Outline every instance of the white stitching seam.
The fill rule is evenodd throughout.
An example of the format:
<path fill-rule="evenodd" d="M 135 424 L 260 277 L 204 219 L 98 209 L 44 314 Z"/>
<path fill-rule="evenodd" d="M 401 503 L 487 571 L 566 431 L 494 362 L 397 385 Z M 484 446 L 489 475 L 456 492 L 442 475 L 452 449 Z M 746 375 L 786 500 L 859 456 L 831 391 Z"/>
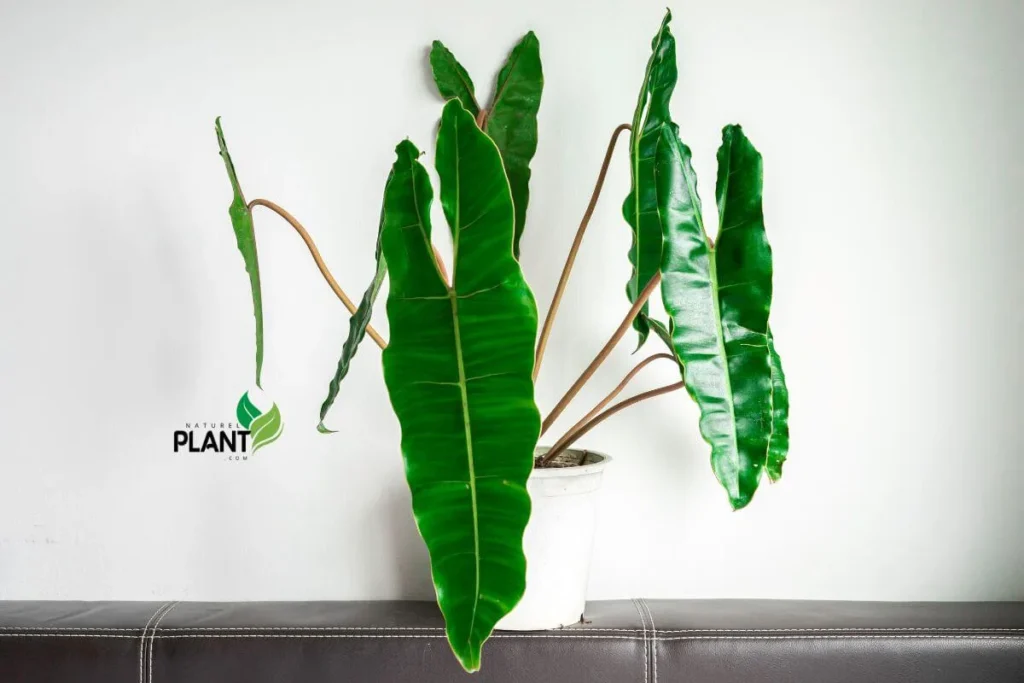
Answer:
<path fill-rule="evenodd" d="M 155 629 L 155 624 L 162 620 L 163 616 L 167 614 L 178 602 L 172 601 L 168 601 L 161 609 L 160 613 L 156 615 L 153 626 Z M 146 655 L 147 663 L 151 662 L 153 645 L 152 636 L 146 644 L 146 634 L 144 633 L 142 638 L 144 645 L 143 651 Z M 145 671 L 140 669 L 140 678 L 139 683 L 146 683 L 146 678 Z M 150 637 L 156 632 L 150 629 Z"/>
<path fill-rule="evenodd" d="M 645 609 L 651 625 L 653 657 L 653 683 L 657 683 L 658 676 L 657 659 L 657 646 L 658 640 L 657 631 L 654 618 L 649 606 L 647 603 L 645 598 L 640 598 L 640 603 Z"/>
<path fill-rule="evenodd" d="M 155 641 L 156 636 L 159 625 L 162 621 L 181 601 L 177 601 L 172 603 L 168 609 L 159 617 L 153 625 L 150 637 L 149 657 L 148 676 L 148 683 L 153 683 L 153 665 Z"/>
<path fill-rule="evenodd" d="M 648 641 L 646 623 L 643 613 L 637 601 L 633 598 L 632 602 L 640 618 L 643 631 L 644 657 L 644 683 L 649 683 L 648 666 L 649 653 L 648 648 Z"/>
<path fill-rule="evenodd" d="M 185 631 L 399 631 L 445 633 L 445 629 L 441 627 L 395 627 L 373 626 L 335 626 L 313 627 L 285 627 L 266 626 L 262 627 L 173 627 L 165 628 L 164 632 Z M 597 629 L 563 629 L 568 631 L 585 632 Z"/>
<path fill-rule="evenodd" d="M 144 683 L 143 674 L 144 655 L 146 644 L 146 636 L 148 629 L 154 618 L 156 618 L 158 614 L 170 604 L 170 600 L 161 604 L 148 619 L 142 631 L 139 652 L 139 683 Z M 133 631 L 136 629 L 130 629 Z"/>
<path fill-rule="evenodd" d="M 129 632 L 136 633 L 140 630 L 136 628 L 102 627 L 46 627 L 42 626 L 38 627 L 28 626 L 0 626 L 0 631 L 57 631 L 66 632 L 70 631 L 101 632 Z M 146 627 L 148 629 L 149 622 L 147 622 Z M 155 613 L 150 618 L 151 621 Z"/>
<path fill-rule="evenodd" d="M 1011 640 L 1024 642 L 1024 635 L 940 635 L 936 634 L 890 635 L 836 635 L 775 635 L 745 636 L 729 635 L 660 637 L 661 642 L 693 640 L 811 640 L 890 639 L 936 639 L 959 640 Z M 151 639 L 202 639 L 225 638 L 260 639 L 288 638 L 321 639 L 442 639 L 444 635 L 403 634 L 399 635 L 383 634 L 267 634 L 250 633 L 240 634 L 150 635 Z M 566 636 L 562 635 L 516 635 L 494 634 L 491 639 L 536 639 L 581 640 L 612 639 L 619 640 L 650 641 L 639 636 L 589 635 Z M 66 633 L 8 633 L 0 634 L 0 638 L 17 637 L 41 637 L 102 638 L 135 639 L 135 635 Z"/>
<path fill-rule="evenodd" d="M 797 633 L 867 633 L 872 632 L 889 633 L 912 632 L 973 634 L 977 632 L 1024 633 L 1024 628 L 983 627 L 872 627 L 846 628 L 786 628 L 764 629 L 689 629 L 661 630 L 659 634 L 700 633 L 772 634 Z M 443 627 L 399 627 L 365 626 L 283 627 L 271 626 L 220 627 L 165 627 L 163 632 L 178 632 L 287 631 L 385 631 L 444 632 Z M 4 631 L 19 632 L 44 632 L 51 631 L 63 633 L 76 632 L 93 633 L 138 633 L 138 628 L 102 627 L 66 627 L 0 626 L 0 637 Z M 588 628 L 581 629 L 563 629 L 566 633 L 581 634 L 603 632 L 641 634 L 643 630 L 624 628 Z"/>
<path fill-rule="evenodd" d="M 890 633 L 913 632 L 943 632 L 968 634 L 980 631 L 1018 633 L 1024 634 L 1024 628 L 978 627 L 864 627 L 860 628 L 848 627 L 842 628 L 782 628 L 760 629 L 665 629 L 660 631 L 661 634 L 694 633 L 701 633 L 771 634 L 778 633 L 854 633 L 871 632 Z M 636 629 L 588 628 L 588 632 L 622 632 L 639 633 Z"/>
<path fill-rule="evenodd" d="M 924 634 L 902 635 L 893 634 L 883 635 L 836 635 L 784 635 L 774 636 L 770 635 L 748 636 L 737 635 L 701 636 L 678 636 L 661 638 L 664 641 L 705 640 L 813 640 L 884 639 L 908 639 L 995 640 L 1013 640 L 1024 641 L 1024 636 L 985 635 L 981 634 L 969 635 L 952 635 Z"/>

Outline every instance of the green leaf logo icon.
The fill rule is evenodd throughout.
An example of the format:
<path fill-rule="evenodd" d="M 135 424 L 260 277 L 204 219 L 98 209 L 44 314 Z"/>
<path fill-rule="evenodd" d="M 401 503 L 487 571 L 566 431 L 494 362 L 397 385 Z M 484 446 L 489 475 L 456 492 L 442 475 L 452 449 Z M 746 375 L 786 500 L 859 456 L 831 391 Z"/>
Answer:
<path fill-rule="evenodd" d="M 237 407 L 236 413 L 239 424 L 245 429 L 249 429 L 254 419 L 258 417 L 263 413 L 254 405 L 249 397 L 248 391 L 239 400 Z"/>
<path fill-rule="evenodd" d="M 268 445 L 277 439 L 283 431 L 283 423 L 279 409 L 275 403 L 268 412 L 264 413 L 254 404 L 246 391 L 239 401 L 236 410 L 236 414 L 240 425 L 251 432 L 251 452 L 255 452 L 264 446 Z"/>

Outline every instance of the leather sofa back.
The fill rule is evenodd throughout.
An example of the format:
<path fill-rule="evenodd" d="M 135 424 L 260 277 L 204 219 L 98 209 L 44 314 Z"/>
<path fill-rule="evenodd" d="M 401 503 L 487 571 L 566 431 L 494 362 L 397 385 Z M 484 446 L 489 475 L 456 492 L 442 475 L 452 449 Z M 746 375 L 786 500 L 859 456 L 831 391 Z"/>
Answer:
<path fill-rule="evenodd" d="M 482 673 L 465 675 L 448 649 L 439 613 L 433 603 L 409 602 L 222 603 L 0 602 L 0 683 L 288 683 L 383 682 L 449 683 L 460 680 L 505 683 L 1024 683 L 1024 603 L 873 603 L 789 601 L 622 601 L 589 603 L 585 623 L 565 629 L 532 633 L 498 632 L 484 647 Z"/>

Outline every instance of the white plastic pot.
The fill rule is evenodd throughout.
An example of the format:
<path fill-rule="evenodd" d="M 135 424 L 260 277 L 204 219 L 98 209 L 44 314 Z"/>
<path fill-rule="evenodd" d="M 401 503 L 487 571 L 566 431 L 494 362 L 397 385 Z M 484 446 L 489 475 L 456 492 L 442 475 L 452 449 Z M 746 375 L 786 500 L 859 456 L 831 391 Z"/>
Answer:
<path fill-rule="evenodd" d="M 604 469 L 610 457 L 587 450 L 586 464 L 578 466 L 534 469 L 527 484 L 532 503 L 532 513 L 524 534 L 524 551 L 527 562 L 525 594 L 517 606 L 496 625 L 497 629 L 518 631 L 551 629 L 580 622 L 584 610 L 596 520 L 596 500 Z M 581 458 L 585 452 L 569 449 Z M 538 456 L 548 449 L 543 448 L 537 450 Z"/>

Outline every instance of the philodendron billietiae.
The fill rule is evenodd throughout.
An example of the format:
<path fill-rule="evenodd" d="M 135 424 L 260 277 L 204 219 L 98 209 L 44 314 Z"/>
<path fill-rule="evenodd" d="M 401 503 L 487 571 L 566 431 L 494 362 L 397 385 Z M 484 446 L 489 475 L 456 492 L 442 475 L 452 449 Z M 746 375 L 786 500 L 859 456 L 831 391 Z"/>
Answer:
<path fill-rule="evenodd" d="M 769 322 L 774 274 L 762 208 L 763 160 L 739 125 L 725 126 L 718 158 L 716 235 L 706 230 L 689 150 L 669 109 L 677 79 L 676 46 L 667 13 L 655 36 L 630 123 L 617 128 L 548 315 L 551 320 L 604 180 L 617 134 L 629 129 L 629 188 L 622 210 L 631 235 L 627 296 L 631 307 L 619 328 L 577 382 L 542 422 L 534 398 L 533 378 L 545 345 L 536 345 L 537 309 L 518 262 L 525 224 L 543 78 L 537 37 L 530 31 L 517 43 L 498 75 L 489 107 L 481 105 L 468 72 L 442 43 L 434 41 L 429 66 L 445 103 L 433 159 L 439 181 L 437 194 L 454 244 L 450 278 L 433 248 L 430 209 L 435 193 L 419 151 L 408 139 L 397 145 L 378 223 L 373 276 L 353 314 L 337 367 L 321 411 L 319 429 L 329 432 L 322 422 L 364 336 L 370 335 L 383 350 L 384 381 L 401 429 L 401 449 L 415 520 L 429 551 L 432 576 L 451 648 L 467 671 L 480 668 L 481 648 L 497 622 L 515 606 L 526 587 L 522 537 L 531 510 L 526 488 L 539 431 L 547 429 L 624 334 L 635 328 L 641 347 L 652 330 L 670 351 L 643 359 L 608 397 L 561 437 L 536 466 L 541 466 L 609 416 L 642 400 L 685 387 L 700 409 L 699 431 L 710 446 L 712 469 L 737 510 L 750 502 L 764 473 L 777 481 L 788 453 L 788 388 Z M 235 196 L 231 216 L 251 282 L 257 326 L 257 381 L 262 360 L 262 316 L 252 220 L 218 129 Z M 668 358 L 683 371 L 682 381 L 642 393 L 605 408 L 634 374 L 657 358 Z M 386 279 L 391 340 L 386 344 L 368 324 Z M 666 317 L 659 321 L 646 303 L 653 292 L 660 292 Z"/>

